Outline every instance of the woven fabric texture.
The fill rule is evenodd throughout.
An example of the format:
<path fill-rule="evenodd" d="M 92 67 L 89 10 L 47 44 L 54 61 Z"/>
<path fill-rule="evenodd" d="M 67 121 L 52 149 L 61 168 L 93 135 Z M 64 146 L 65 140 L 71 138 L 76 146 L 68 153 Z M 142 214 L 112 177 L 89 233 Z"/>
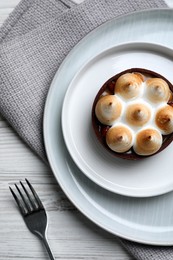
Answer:
<path fill-rule="evenodd" d="M 145 9 L 161 7 L 166 7 L 165 1 L 159 0 L 87 0 L 78 6 L 69 0 L 22 0 L 0 29 L 0 94 L 0 111 L 24 141 L 44 160 L 46 160 L 42 131 L 43 113 L 46 98 L 50 85 L 55 73 L 63 60 L 70 50 L 88 33 L 99 25 L 112 18 L 134 11 Z M 142 245 L 124 240 L 120 240 L 125 247 L 136 259 L 143 260 L 167 259 L 168 260 L 173 259 L 173 252 L 172 247 L 158 247 Z"/>
<path fill-rule="evenodd" d="M 134 259 L 141 260 L 172 260 L 173 258 L 173 249 L 172 247 L 168 247 L 162 246 L 164 247 L 158 246 L 151 246 L 145 245 L 138 243 L 131 242 L 126 240 L 121 240 L 121 241 L 123 245 L 132 256 L 136 258 Z"/>
<path fill-rule="evenodd" d="M 58 1 L 50 0 L 50 11 L 48 1 L 43 1 L 39 0 L 29 1 L 24 0 L 20 5 L 14 16 L 12 15 L 2 29 L 1 45 L 0 52 L 0 66 L 1 70 L 0 79 L 0 111 L 18 133 L 33 150 L 40 156 L 45 159 L 45 154 L 43 142 L 42 123 L 44 106 L 48 90 L 54 75 L 62 61 L 75 44 L 79 41 L 89 32 L 104 22 L 114 17 L 137 10 L 147 9 L 155 7 L 165 7 L 165 4 L 160 0 L 140 0 L 136 1 L 120 0 L 86 0 L 82 4 L 72 7 L 67 11 L 69 5 L 60 1 L 58 8 L 56 5 Z M 53 19 L 51 13 L 54 6 L 57 8 L 57 17 Z M 61 7 L 66 11 L 62 12 Z M 43 23 L 44 18 L 47 22 Z M 37 17 L 33 18 L 37 13 Z M 41 25 L 39 24 L 42 19 Z"/>
<path fill-rule="evenodd" d="M 8 41 L 11 39 L 13 39 L 18 36 L 23 35 L 36 28 L 40 25 L 45 23 L 57 17 L 58 16 L 63 12 L 76 4 L 69 0 L 56 1 L 58 0 L 46 0 L 42 1 L 38 0 L 22 0 L 18 5 L 0 29 L 0 43 L 3 41 Z"/>

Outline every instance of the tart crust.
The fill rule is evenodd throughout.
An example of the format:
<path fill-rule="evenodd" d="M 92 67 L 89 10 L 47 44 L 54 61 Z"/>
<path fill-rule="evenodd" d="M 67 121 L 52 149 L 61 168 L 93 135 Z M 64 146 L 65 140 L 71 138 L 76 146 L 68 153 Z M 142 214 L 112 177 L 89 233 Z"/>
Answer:
<path fill-rule="evenodd" d="M 167 82 L 168 85 L 171 92 L 172 93 L 173 93 L 173 86 L 166 78 L 159 74 L 153 71 L 141 68 L 131 68 L 117 74 L 106 81 L 100 89 L 97 94 L 93 103 L 92 112 L 92 126 L 96 136 L 99 141 L 113 156 L 129 160 L 137 160 L 147 158 L 147 157 L 152 156 L 162 151 L 172 142 L 173 138 L 173 133 L 166 135 L 162 135 L 163 139 L 163 141 L 161 146 L 159 150 L 155 153 L 151 155 L 144 156 L 138 155 L 134 150 L 132 146 L 128 151 L 120 153 L 114 151 L 109 148 L 106 142 L 106 134 L 108 130 L 109 130 L 111 126 L 102 124 L 97 118 L 95 112 L 95 108 L 98 101 L 104 92 L 106 92 L 111 95 L 114 95 L 116 80 L 122 75 L 126 73 L 139 73 L 150 78 L 158 78 L 162 79 Z M 173 101 L 172 94 L 170 100 L 167 103 L 168 105 L 173 106 Z"/>

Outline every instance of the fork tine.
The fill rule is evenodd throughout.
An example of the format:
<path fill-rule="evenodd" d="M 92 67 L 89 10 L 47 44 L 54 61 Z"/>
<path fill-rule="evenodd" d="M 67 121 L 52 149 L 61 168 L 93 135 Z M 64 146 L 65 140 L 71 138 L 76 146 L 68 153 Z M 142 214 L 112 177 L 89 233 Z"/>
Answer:
<path fill-rule="evenodd" d="M 31 205 L 32 206 L 31 211 L 33 207 L 34 210 L 35 208 L 36 210 L 36 207 L 31 198 L 27 190 L 22 182 L 20 180 L 20 183 L 28 198 Z"/>
<path fill-rule="evenodd" d="M 29 187 L 32 192 L 33 196 L 34 196 L 37 203 L 39 207 L 39 209 L 44 209 L 44 207 L 41 201 L 38 196 L 33 187 L 27 179 L 24 180 L 27 182 L 27 183 Z"/>
<path fill-rule="evenodd" d="M 29 213 L 31 211 L 31 207 L 30 206 L 27 202 L 21 191 L 18 187 L 16 183 L 15 186 L 19 193 L 26 208 L 28 212 L 26 213 Z"/>
<path fill-rule="evenodd" d="M 26 215 L 26 211 L 24 207 L 20 202 L 18 198 L 10 186 L 9 188 L 19 208 L 22 214 L 22 215 Z"/>

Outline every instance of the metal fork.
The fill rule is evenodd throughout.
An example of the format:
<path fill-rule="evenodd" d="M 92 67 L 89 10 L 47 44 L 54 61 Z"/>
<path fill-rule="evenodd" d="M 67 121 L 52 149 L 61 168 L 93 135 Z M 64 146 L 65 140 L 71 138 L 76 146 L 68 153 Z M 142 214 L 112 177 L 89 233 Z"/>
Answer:
<path fill-rule="evenodd" d="M 42 203 L 34 189 L 30 183 L 26 178 L 25 180 L 27 185 L 27 189 L 24 185 L 20 180 L 20 187 L 21 185 L 20 189 L 17 184 L 15 184 L 16 190 L 17 188 L 18 195 L 13 191 L 11 187 L 9 187 L 12 194 L 19 208 L 24 220 L 26 225 L 31 232 L 39 237 L 43 242 L 46 248 L 48 253 L 51 260 L 55 260 L 50 248 L 46 237 L 47 221 L 47 217 L 46 212 Z"/>

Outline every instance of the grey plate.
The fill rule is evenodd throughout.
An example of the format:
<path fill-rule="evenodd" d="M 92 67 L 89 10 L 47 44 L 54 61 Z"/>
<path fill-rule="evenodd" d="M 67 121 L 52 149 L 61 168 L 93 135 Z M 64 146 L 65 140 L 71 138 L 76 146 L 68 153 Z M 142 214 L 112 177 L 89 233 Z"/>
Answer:
<path fill-rule="evenodd" d="M 44 135 L 46 148 L 50 164 L 57 180 L 66 194 L 79 210 L 95 223 L 110 232 L 124 238 L 131 240 L 154 245 L 173 245 L 173 193 L 171 192 L 164 195 L 144 199 L 126 197 L 110 192 L 100 187 L 87 178 L 77 167 L 71 158 L 65 146 L 62 135 L 61 126 L 61 109 L 65 93 L 71 81 L 82 65 L 105 49 L 127 42 L 141 42 L 159 43 L 168 47 L 173 48 L 173 9 L 157 10 L 147 11 L 131 14 L 118 19 L 114 19 L 99 27 L 83 39 L 70 53 L 64 61 L 56 74 L 51 86 L 46 103 L 44 118 Z M 79 54 L 80 58 L 76 59 Z"/>

